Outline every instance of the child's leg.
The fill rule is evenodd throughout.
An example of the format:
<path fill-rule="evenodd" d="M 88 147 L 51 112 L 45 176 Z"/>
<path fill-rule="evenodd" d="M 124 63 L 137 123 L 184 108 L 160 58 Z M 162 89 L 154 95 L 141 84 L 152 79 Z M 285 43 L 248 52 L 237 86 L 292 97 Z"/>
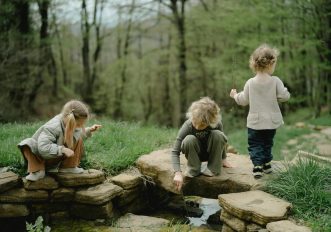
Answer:
<path fill-rule="evenodd" d="M 181 149 L 188 161 L 187 163 L 188 167 L 188 174 L 192 176 L 196 176 L 200 174 L 201 163 L 198 153 L 199 155 L 200 149 L 200 145 L 198 140 L 195 136 L 191 135 L 187 135 L 182 142 Z"/>
<path fill-rule="evenodd" d="M 263 172 L 264 156 L 264 138 L 262 130 L 256 130 L 249 128 L 248 129 L 248 149 L 250 157 L 254 166 L 253 171 L 253 177 L 258 178 L 262 177 Z"/>
<path fill-rule="evenodd" d="M 224 155 L 226 159 L 225 149 L 226 147 L 226 140 L 221 132 L 217 130 L 212 130 L 209 137 L 207 150 L 209 154 L 208 163 L 207 168 L 211 171 L 216 175 L 220 174 L 221 170 L 221 160 Z"/>
<path fill-rule="evenodd" d="M 60 166 L 60 168 L 74 168 L 79 166 L 80 162 L 84 149 L 83 144 L 83 140 L 80 138 L 77 142 L 75 147 L 74 150 L 74 154 L 73 156 L 68 158 L 66 157 L 65 157 Z"/>
<path fill-rule="evenodd" d="M 272 129 L 274 130 L 265 130 L 264 135 L 265 140 L 264 147 L 264 162 L 262 163 L 269 163 L 273 158 L 272 154 L 273 140 L 276 133 L 276 129 Z"/>
<path fill-rule="evenodd" d="M 26 159 L 28 163 L 28 172 L 31 173 L 36 172 L 41 170 L 45 170 L 45 160 L 41 158 L 42 157 L 36 155 L 32 153 L 31 149 L 27 146 L 26 145 L 21 148 L 22 153 Z"/>
<path fill-rule="evenodd" d="M 256 130 L 249 128 L 248 129 L 248 149 L 250 157 L 254 166 L 262 166 L 264 163 L 264 140 L 262 130 Z"/>

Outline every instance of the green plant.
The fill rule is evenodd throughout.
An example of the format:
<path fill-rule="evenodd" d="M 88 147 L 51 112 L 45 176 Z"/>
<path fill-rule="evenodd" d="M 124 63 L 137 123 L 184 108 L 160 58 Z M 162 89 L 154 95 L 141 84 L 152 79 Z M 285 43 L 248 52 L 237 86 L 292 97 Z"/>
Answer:
<path fill-rule="evenodd" d="M 42 216 L 38 216 L 34 224 L 26 222 L 26 228 L 28 232 L 50 232 L 51 230 L 52 229 L 48 226 L 44 226 L 43 224 L 43 220 Z"/>
<path fill-rule="evenodd" d="M 331 211 L 331 168 L 328 166 L 322 166 L 312 159 L 299 159 L 296 164 L 292 164 L 286 163 L 286 171 L 277 173 L 275 178 L 267 183 L 267 191 L 277 196 L 287 200 L 293 204 L 293 212 L 295 217 L 307 221 L 317 231 L 330 231 L 331 229 L 330 219 Z"/>

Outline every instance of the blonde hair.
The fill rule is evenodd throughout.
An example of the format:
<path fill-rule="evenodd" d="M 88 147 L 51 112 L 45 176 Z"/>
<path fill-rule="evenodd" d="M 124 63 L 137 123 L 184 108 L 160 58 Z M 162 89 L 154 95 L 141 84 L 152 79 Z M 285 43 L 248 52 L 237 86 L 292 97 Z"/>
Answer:
<path fill-rule="evenodd" d="M 71 100 L 64 105 L 61 114 L 62 112 L 62 117 L 65 124 L 64 142 L 68 148 L 73 149 L 74 146 L 73 135 L 76 124 L 76 119 L 88 119 L 89 115 L 89 111 L 87 106 L 82 102 L 77 100 Z"/>
<path fill-rule="evenodd" d="M 279 54 L 279 52 L 276 48 L 272 48 L 268 45 L 266 44 L 262 44 L 254 51 L 250 57 L 249 61 L 249 65 L 253 72 L 259 72 L 257 71 L 265 72 L 270 70 L 273 64 L 277 63 L 277 58 Z"/>
<path fill-rule="evenodd" d="M 199 100 L 192 103 L 188 110 L 186 114 L 186 117 L 192 121 L 197 121 L 202 122 L 212 127 L 212 128 L 216 127 L 220 119 L 220 109 L 216 102 L 212 100 L 208 97 L 204 97 Z"/>

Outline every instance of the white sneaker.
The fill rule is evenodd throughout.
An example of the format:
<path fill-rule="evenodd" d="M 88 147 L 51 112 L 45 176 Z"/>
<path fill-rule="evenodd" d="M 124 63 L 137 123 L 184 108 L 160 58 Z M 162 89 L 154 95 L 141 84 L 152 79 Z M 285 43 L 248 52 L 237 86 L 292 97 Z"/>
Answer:
<path fill-rule="evenodd" d="M 202 172 L 203 175 L 211 177 L 215 176 L 212 171 L 211 171 L 206 167 Z"/>
<path fill-rule="evenodd" d="M 73 168 L 60 168 L 59 171 L 61 173 L 68 173 L 79 174 L 84 172 L 84 169 L 83 168 L 75 167 Z"/>
<path fill-rule="evenodd" d="M 27 177 L 26 175 L 26 179 L 30 181 L 36 181 L 45 177 L 45 170 L 41 170 L 39 171 L 30 173 Z"/>

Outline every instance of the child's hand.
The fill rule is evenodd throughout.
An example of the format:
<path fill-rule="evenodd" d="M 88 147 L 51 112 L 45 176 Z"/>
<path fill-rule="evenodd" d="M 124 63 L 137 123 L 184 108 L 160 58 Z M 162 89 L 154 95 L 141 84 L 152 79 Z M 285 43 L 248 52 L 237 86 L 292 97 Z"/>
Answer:
<path fill-rule="evenodd" d="M 90 132 L 94 132 L 98 130 L 98 129 L 102 127 L 102 125 L 96 124 L 94 124 L 94 125 L 90 127 Z"/>
<path fill-rule="evenodd" d="M 173 180 L 175 184 L 177 190 L 180 191 L 182 187 L 183 181 L 183 177 L 181 172 L 179 171 L 177 172 L 176 172 Z"/>
<path fill-rule="evenodd" d="M 68 156 L 68 158 L 73 156 L 74 155 L 74 151 L 68 148 L 64 147 L 62 147 L 62 152 L 67 158 Z"/>
<path fill-rule="evenodd" d="M 230 97 L 233 98 L 237 95 L 237 90 L 236 89 L 232 89 L 230 93 Z"/>

